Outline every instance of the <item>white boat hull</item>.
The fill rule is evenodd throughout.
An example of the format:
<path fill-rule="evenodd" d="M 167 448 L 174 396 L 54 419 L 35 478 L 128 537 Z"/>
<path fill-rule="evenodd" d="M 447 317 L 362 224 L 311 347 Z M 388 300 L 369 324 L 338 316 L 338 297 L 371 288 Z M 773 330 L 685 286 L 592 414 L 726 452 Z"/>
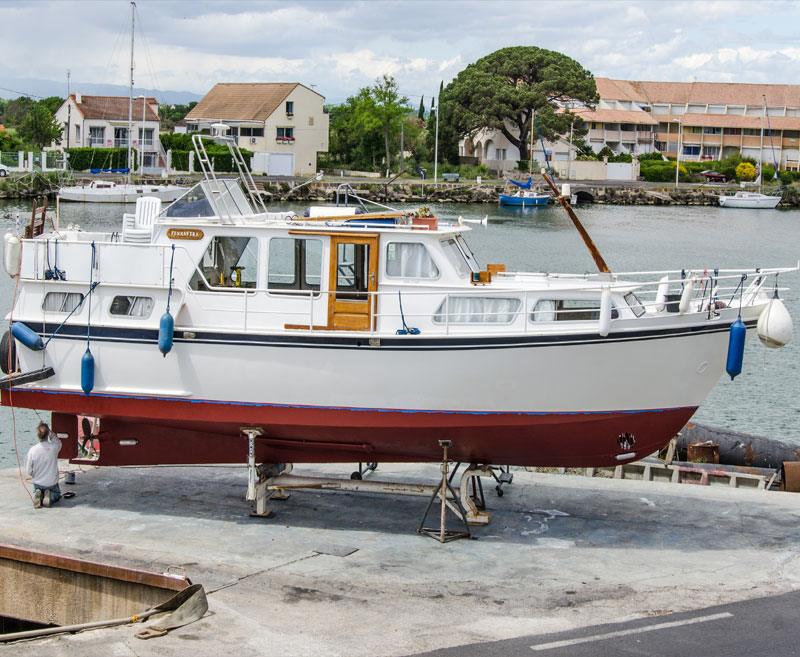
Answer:
<path fill-rule="evenodd" d="M 135 203 L 137 199 L 146 196 L 154 196 L 165 202 L 172 202 L 182 195 L 188 188 L 169 185 L 135 185 L 119 184 L 109 188 L 95 188 L 88 186 L 80 186 L 64 187 L 59 190 L 58 197 L 61 201 L 92 203 Z"/>

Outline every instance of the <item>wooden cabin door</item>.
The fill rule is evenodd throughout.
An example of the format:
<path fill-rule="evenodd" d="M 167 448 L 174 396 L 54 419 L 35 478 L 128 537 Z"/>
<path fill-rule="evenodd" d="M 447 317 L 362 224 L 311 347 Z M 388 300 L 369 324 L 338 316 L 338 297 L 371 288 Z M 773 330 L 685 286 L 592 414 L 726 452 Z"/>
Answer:
<path fill-rule="evenodd" d="M 368 330 L 373 327 L 374 318 L 377 307 L 377 295 L 368 293 L 377 291 L 378 269 L 378 246 L 379 240 L 377 235 L 369 236 L 331 236 L 330 264 L 328 319 L 328 327 L 355 330 Z"/>

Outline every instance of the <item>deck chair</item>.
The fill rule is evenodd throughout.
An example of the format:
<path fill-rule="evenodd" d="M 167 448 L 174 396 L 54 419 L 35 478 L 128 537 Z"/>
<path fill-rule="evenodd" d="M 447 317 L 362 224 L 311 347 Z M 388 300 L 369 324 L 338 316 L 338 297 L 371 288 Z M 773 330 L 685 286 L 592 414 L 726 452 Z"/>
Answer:
<path fill-rule="evenodd" d="M 137 198 L 135 212 L 131 223 L 130 214 L 126 214 L 123 219 L 123 229 L 122 234 L 123 242 L 146 243 L 150 243 L 152 239 L 153 228 L 156 217 L 160 214 L 161 200 L 156 197 L 144 197 Z"/>

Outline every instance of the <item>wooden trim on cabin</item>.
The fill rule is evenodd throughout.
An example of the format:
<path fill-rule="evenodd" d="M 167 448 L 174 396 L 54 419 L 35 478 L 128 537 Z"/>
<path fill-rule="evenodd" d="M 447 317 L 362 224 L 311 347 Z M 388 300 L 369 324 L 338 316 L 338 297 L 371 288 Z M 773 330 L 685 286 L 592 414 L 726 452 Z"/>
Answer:
<path fill-rule="evenodd" d="M 378 238 L 378 233 L 360 233 L 338 232 L 327 232 L 311 230 L 289 230 L 288 235 L 304 235 L 317 236 L 342 237 L 354 240 L 361 238 L 369 239 Z M 359 242 L 351 242 L 355 244 Z"/>

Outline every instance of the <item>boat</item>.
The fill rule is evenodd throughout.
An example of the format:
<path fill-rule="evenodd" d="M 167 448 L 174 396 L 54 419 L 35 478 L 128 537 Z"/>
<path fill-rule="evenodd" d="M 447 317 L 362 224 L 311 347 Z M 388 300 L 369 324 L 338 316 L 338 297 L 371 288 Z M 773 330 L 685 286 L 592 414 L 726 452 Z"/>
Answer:
<path fill-rule="evenodd" d="M 720 195 L 719 200 L 719 204 L 723 207 L 740 208 L 763 209 L 771 209 L 777 207 L 782 197 L 768 195 L 758 192 L 741 191 L 741 190 L 732 195 Z"/>
<path fill-rule="evenodd" d="M 763 96 L 764 101 L 762 110 L 759 153 L 758 164 L 758 192 L 752 192 L 740 190 L 733 195 L 719 195 L 719 206 L 733 208 L 768 209 L 775 209 L 782 199 L 782 196 L 765 195 L 761 192 L 762 170 L 762 157 L 764 134 L 764 118 L 766 114 L 766 100 Z"/>
<path fill-rule="evenodd" d="M 799 266 L 737 270 L 678 269 L 668 272 L 611 273 L 593 248 L 598 273 L 564 274 L 510 271 L 502 264 L 479 265 L 467 244 L 471 226 L 437 219 L 424 210 L 308 216 L 268 211 L 245 169 L 240 179 L 218 177 L 207 165 L 206 140 L 227 145 L 236 163 L 245 164 L 235 142 L 218 126 L 214 134 L 192 136 L 204 178 L 170 206 L 144 197 L 113 233 L 68 225 L 24 240 L 8 232 L 4 248 L 6 272 L 18 279 L 0 355 L 6 376 L 0 383 L 2 405 L 48 410 L 63 444 L 62 457 L 81 463 L 81 426 L 98 426 L 92 442 L 94 465 L 245 463 L 249 457 L 262 464 L 357 462 L 440 462 L 440 440 L 452 440 L 448 455 L 459 462 L 551 466 L 602 466 L 632 462 L 661 448 L 682 428 L 724 373 L 738 374 L 745 337 L 756 333 L 773 348 L 787 343 L 792 321 L 778 296 L 778 278 Z"/>
<path fill-rule="evenodd" d="M 173 202 L 187 191 L 186 187 L 172 185 L 117 183 L 110 180 L 99 180 L 95 179 L 84 185 L 76 185 L 59 188 L 58 197 L 61 201 L 104 203 L 135 203 L 138 198 L 145 196 L 155 197 L 165 202 Z"/>
<path fill-rule="evenodd" d="M 135 2 L 131 2 L 131 39 L 129 104 L 127 142 L 128 158 L 128 167 L 122 171 L 126 176 L 126 182 L 120 183 L 109 180 L 95 179 L 86 184 L 78 185 L 60 186 L 57 197 L 61 201 L 91 203 L 134 203 L 143 196 L 154 196 L 164 201 L 171 202 L 186 192 L 187 188 L 182 186 L 157 184 L 148 182 L 137 184 L 132 183 L 130 179 L 131 163 L 131 136 L 133 132 L 132 110 L 133 106 L 134 37 Z M 93 169 L 93 173 L 100 172 Z"/>
<path fill-rule="evenodd" d="M 511 179 L 508 182 L 514 185 L 519 189 L 512 194 L 499 194 L 499 199 L 500 205 L 528 207 L 547 205 L 551 198 L 551 194 L 535 192 L 531 190 L 532 178 L 529 176 L 528 182 L 524 183 Z"/>

